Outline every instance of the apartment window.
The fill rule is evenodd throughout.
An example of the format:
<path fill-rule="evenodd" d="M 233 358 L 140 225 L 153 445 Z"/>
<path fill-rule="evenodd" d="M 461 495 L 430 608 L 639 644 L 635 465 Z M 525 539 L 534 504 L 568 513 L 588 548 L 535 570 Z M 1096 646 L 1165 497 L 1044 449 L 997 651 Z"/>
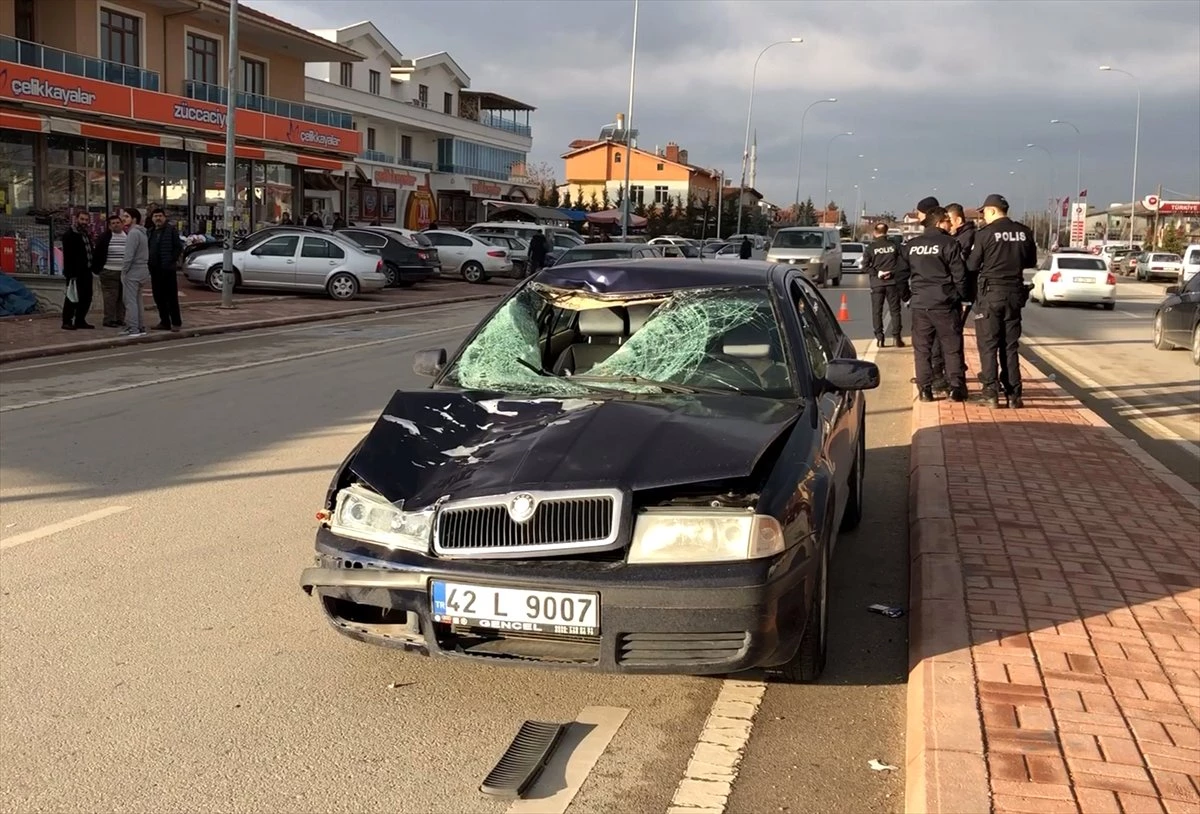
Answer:
<path fill-rule="evenodd" d="M 131 66 L 140 66 L 140 36 L 141 19 L 135 16 L 118 12 L 105 8 L 100 9 L 101 59 Z"/>
<path fill-rule="evenodd" d="M 644 205 L 644 187 L 639 185 L 630 187 L 630 202 L 634 205 Z"/>
<path fill-rule="evenodd" d="M 367 149 L 373 151 L 376 149 L 376 129 L 368 126 L 366 133 L 366 139 Z"/>
<path fill-rule="evenodd" d="M 242 83 L 241 90 L 246 93 L 262 96 L 267 96 L 266 73 L 266 64 L 262 61 L 241 57 Z"/>
<path fill-rule="evenodd" d="M 429 91 L 428 86 L 422 84 L 418 86 L 418 104 L 422 107 L 428 107 L 429 95 Z"/>
<path fill-rule="evenodd" d="M 36 41 L 34 4 L 33 0 L 17 0 L 14 14 L 15 20 L 15 36 L 26 41 Z"/>
<path fill-rule="evenodd" d="M 453 115 L 453 94 L 449 93 L 443 93 L 443 112 L 446 114 Z"/>
<path fill-rule="evenodd" d="M 654 188 L 654 200 L 656 204 L 665 204 L 669 199 L 669 190 L 668 186 L 662 185 L 656 185 Z"/>
<path fill-rule="evenodd" d="M 657 167 L 656 167 L 658 171 L 663 171 L 664 169 L 664 164 L 662 163 L 657 163 Z"/>
<path fill-rule="evenodd" d="M 371 70 L 369 72 L 369 92 L 376 95 L 379 95 L 381 91 L 381 75 L 379 71 Z"/>
<path fill-rule="evenodd" d="M 400 156 L 402 160 L 412 160 L 412 146 L 413 144 L 412 137 L 407 135 L 401 135 L 400 142 Z"/>
<path fill-rule="evenodd" d="M 622 162 L 622 153 L 614 153 L 614 163 L 618 164 Z"/>
<path fill-rule="evenodd" d="M 340 64 L 340 76 L 339 81 L 340 85 L 347 87 L 353 87 L 353 64 L 344 62 Z"/>
<path fill-rule="evenodd" d="M 186 40 L 188 67 L 188 78 L 194 81 L 215 85 L 220 84 L 219 57 L 219 42 L 211 38 L 188 32 Z"/>

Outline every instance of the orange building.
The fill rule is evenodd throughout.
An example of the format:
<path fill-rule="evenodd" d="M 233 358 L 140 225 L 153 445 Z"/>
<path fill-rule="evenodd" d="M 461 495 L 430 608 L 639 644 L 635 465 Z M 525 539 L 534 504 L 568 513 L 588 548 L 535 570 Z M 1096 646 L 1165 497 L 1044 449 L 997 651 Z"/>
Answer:
<path fill-rule="evenodd" d="M 562 156 L 565 162 L 564 175 L 565 182 L 559 187 L 560 195 L 569 194 L 574 201 L 583 190 L 584 202 L 588 203 L 593 192 L 600 200 L 607 189 L 610 202 L 618 201 L 624 186 L 626 161 L 630 161 L 630 195 L 632 203 L 648 205 L 678 200 L 686 204 L 689 199 L 702 206 L 706 200 L 715 204 L 720 181 L 717 172 L 690 164 L 687 152 L 673 142 L 668 143 L 665 150 L 652 152 L 633 147 L 629 148 L 619 140 L 579 140 L 571 143 L 569 151 Z"/>

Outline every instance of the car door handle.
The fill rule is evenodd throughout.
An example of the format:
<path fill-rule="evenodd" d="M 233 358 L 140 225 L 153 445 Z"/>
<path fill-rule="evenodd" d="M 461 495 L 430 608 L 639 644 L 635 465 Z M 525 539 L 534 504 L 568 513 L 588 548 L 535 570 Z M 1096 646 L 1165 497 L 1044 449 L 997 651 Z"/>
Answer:
<path fill-rule="evenodd" d="M 337 260 L 329 260 L 329 265 L 333 266 L 337 265 Z"/>
<path fill-rule="evenodd" d="M 285 262 L 287 262 L 287 264 L 294 264 L 295 262 L 295 260 L 293 259 L 289 259 Z"/>

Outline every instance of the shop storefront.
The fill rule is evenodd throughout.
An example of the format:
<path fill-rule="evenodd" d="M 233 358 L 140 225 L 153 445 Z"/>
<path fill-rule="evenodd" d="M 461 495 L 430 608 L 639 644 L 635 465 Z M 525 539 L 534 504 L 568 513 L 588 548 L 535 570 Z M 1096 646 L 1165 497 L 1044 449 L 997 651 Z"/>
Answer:
<path fill-rule="evenodd" d="M 433 186 L 436 196 L 439 225 L 460 229 L 484 221 L 486 216 L 482 202 L 488 200 L 511 200 L 519 202 L 528 202 L 532 200 L 522 187 L 498 182 L 474 179 L 459 175 L 438 174 L 433 177 Z"/>

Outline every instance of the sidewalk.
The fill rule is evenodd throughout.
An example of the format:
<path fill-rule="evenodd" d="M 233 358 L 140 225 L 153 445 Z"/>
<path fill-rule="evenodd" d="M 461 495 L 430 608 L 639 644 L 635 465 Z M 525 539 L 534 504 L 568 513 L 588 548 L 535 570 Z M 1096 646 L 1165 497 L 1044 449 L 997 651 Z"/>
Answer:
<path fill-rule="evenodd" d="M 914 405 L 910 497 L 911 598 L 906 811 L 964 814 L 976 812 L 1200 812 L 1200 494 L 1027 363 L 1022 364 L 1027 408 L 1017 411 L 941 402 Z M 967 334 L 968 364 L 978 371 L 974 335 Z"/>
<path fill-rule="evenodd" d="M 395 288 L 361 296 L 353 301 L 335 301 L 319 294 L 308 295 L 264 294 L 260 292 L 237 292 L 233 311 L 219 308 L 220 294 L 181 282 L 181 313 L 184 328 L 178 333 L 151 331 L 145 338 L 122 339 L 119 329 L 101 327 L 102 303 L 94 301 L 88 318 L 96 330 L 63 331 L 59 312 L 0 319 L 0 365 L 17 360 L 85 351 L 135 343 L 160 341 L 261 328 L 447 303 L 467 302 L 499 298 L 509 292 L 511 280 L 494 280 L 485 285 L 474 285 L 459 281 L 436 280 L 405 289 Z M 159 320 L 149 293 L 144 298 L 145 322 L 148 328 Z"/>

